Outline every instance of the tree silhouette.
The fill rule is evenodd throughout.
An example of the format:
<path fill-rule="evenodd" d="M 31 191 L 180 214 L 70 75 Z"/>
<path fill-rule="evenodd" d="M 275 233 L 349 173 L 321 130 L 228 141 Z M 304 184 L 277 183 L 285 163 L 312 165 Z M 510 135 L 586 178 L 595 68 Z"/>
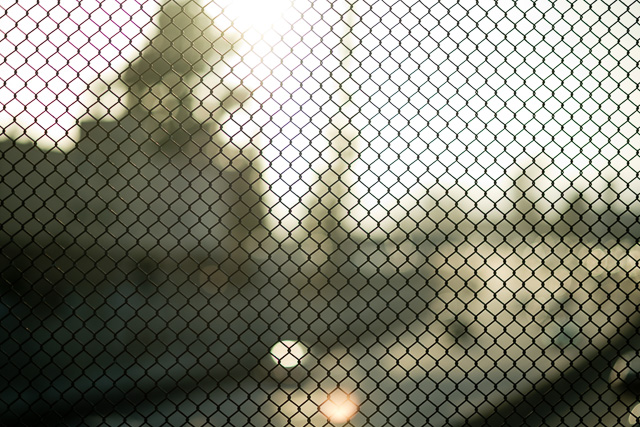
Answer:
<path fill-rule="evenodd" d="M 167 1 L 161 8 L 156 18 L 156 32 L 150 36 L 150 41 L 140 54 L 121 75 L 122 80 L 128 88 L 128 104 L 132 116 L 142 124 L 145 129 L 152 134 L 152 138 L 161 144 L 172 138 L 179 146 L 188 139 L 198 125 L 192 113 L 199 103 L 194 94 L 197 85 L 201 83 L 203 78 L 232 46 L 215 27 L 212 20 L 204 12 L 203 7 L 193 0 Z"/>
<path fill-rule="evenodd" d="M 332 75 L 338 87 L 336 91 L 331 94 L 333 102 L 338 106 L 338 112 L 332 116 L 328 125 L 323 132 L 328 144 L 321 153 L 323 160 L 317 163 L 322 166 L 314 168 L 317 178 L 311 187 L 309 202 L 309 213 L 303 222 L 303 226 L 313 240 L 323 246 L 330 244 L 329 251 L 335 250 L 336 246 L 345 236 L 338 236 L 341 221 L 345 214 L 344 197 L 349 191 L 349 186 L 346 182 L 346 176 L 352 162 L 357 154 L 355 143 L 358 138 L 357 130 L 351 125 L 351 113 L 356 110 L 353 104 L 352 95 L 343 89 L 343 82 L 351 78 L 349 63 L 352 58 L 353 28 L 357 17 L 354 8 L 355 0 L 349 0 L 347 10 L 341 18 L 346 25 L 345 35 L 341 38 L 339 48 L 343 51 L 339 69 L 334 71 Z"/>
<path fill-rule="evenodd" d="M 538 186 L 536 181 L 540 178 L 544 176 L 546 167 L 551 163 L 551 159 L 543 153 L 530 160 L 532 161 L 524 167 L 519 167 L 519 172 L 513 180 L 513 184 L 510 198 L 513 203 L 513 208 L 508 215 L 508 220 L 513 226 L 516 232 L 523 238 L 525 238 L 533 233 L 544 234 L 549 231 L 547 225 L 544 221 L 544 216 L 540 211 L 536 205 L 539 198 L 543 197 L 543 191 Z"/>
<path fill-rule="evenodd" d="M 154 20 L 156 29 L 148 36 L 149 42 L 120 75 L 120 80 L 127 88 L 125 99 L 127 117 L 120 120 L 120 124 L 131 123 L 136 129 L 143 128 L 148 139 L 134 141 L 142 146 L 141 150 L 158 166 L 161 174 L 167 174 L 170 168 L 179 167 L 179 173 L 191 182 L 203 178 L 209 181 L 210 190 L 199 191 L 200 202 L 204 202 L 220 219 L 217 224 L 202 212 L 198 221 L 208 229 L 225 230 L 213 232 L 229 254 L 230 264 L 242 265 L 256 246 L 256 238 L 265 234 L 261 230 L 265 209 L 261 199 L 261 159 L 255 146 L 246 142 L 252 137 L 246 129 L 238 135 L 230 135 L 224 131 L 224 124 L 235 121 L 244 126 L 244 122 L 233 115 L 247 111 L 252 101 L 251 92 L 241 84 L 229 83 L 234 80 L 230 57 L 236 54 L 237 35 L 230 37 L 215 27 L 214 22 L 196 0 L 165 1 Z M 191 192 L 170 196 L 184 200 Z M 165 155 L 158 155 L 158 146 Z M 166 200 L 171 206 L 175 200 Z"/>
<path fill-rule="evenodd" d="M 586 200 L 583 191 L 573 190 L 566 200 L 568 204 L 565 210 L 561 213 L 560 217 L 554 227 L 554 229 L 558 235 L 564 238 L 579 239 L 584 241 L 589 240 L 593 240 L 601 236 L 596 236 L 598 221 L 600 215 L 594 211 L 593 205 Z"/>

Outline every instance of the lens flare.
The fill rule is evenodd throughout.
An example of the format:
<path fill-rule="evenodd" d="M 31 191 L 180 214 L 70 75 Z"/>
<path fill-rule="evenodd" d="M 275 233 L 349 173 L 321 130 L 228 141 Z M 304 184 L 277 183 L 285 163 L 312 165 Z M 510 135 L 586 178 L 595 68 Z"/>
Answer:
<path fill-rule="evenodd" d="M 327 399 L 319 407 L 320 412 L 331 422 L 336 423 L 342 423 L 346 422 L 358 412 L 358 405 L 352 397 L 351 395 L 339 389 L 337 389 L 328 395 Z"/>

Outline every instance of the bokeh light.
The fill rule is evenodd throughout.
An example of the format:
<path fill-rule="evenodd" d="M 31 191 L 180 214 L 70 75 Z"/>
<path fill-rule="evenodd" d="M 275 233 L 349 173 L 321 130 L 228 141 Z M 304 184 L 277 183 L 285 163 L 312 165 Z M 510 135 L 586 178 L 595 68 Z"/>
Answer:
<path fill-rule="evenodd" d="M 306 348 L 303 345 L 296 341 L 288 340 L 287 340 L 276 343 L 271 349 L 270 353 L 274 361 L 284 367 L 291 368 L 300 364 L 307 352 Z"/>
<path fill-rule="evenodd" d="M 319 409 L 322 414 L 326 416 L 328 420 L 334 423 L 342 423 L 346 422 L 354 416 L 358 411 L 358 405 L 353 398 L 352 395 L 347 393 L 340 389 L 337 389 L 329 394 L 325 402 L 320 405 Z"/>

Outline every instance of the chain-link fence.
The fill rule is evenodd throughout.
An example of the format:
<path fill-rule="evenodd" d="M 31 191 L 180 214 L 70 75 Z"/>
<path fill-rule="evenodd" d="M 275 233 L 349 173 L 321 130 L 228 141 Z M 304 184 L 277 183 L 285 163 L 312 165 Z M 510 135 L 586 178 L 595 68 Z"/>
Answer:
<path fill-rule="evenodd" d="M 0 298 L 0 425 L 189 425 L 196 426 L 409 425 L 638 425 L 638 324 L 640 237 L 640 111 L 640 3 L 621 0 L 436 2 L 360 0 L 230 1 L 91 0 L 56 2 L 24 0 L 0 4 Z"/>

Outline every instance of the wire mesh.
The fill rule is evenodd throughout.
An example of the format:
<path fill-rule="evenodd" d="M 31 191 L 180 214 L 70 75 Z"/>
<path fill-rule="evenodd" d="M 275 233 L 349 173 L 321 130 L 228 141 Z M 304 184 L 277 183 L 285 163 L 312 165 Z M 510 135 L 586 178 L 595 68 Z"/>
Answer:
<path fill-rule="evenodd" d="M 20 0 L 0 5 L 0 248 L 0 425 L 295 425 L 638 425 L 638 324 L 640 237 L 639 3 L 619 0 L 461 2 L 354 0 L 195 1 L 123 0 L 49 2 Z"/>

